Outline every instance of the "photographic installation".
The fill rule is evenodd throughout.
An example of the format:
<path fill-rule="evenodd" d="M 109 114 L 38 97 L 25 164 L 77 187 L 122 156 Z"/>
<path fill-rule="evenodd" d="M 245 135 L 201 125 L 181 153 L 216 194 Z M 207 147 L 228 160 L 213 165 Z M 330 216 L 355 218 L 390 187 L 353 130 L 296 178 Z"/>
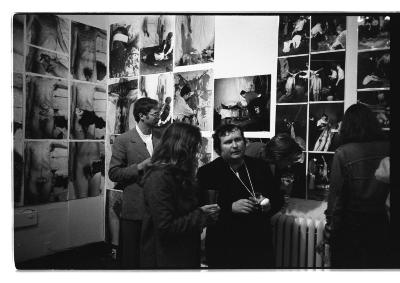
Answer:
<path fill-rule="evenodd" d="M 68 201 L 68 146 L 67 142 L 55 141 L 30 141 L 25 143 L 24 166 L 24 205 L 33 205 L 47 203 L 51 202 Z"/>
<path fill-rule="evenodd" d="M 174 58 L 175 66 L 180 66 L 198 64 L 213 62 L 214 60 L 215 25 L 215 16 L 180 15 L 175 17 L 175 31 L 176 37 Z"/>
<path fill-rule="evenodd" d="M 106 68 L 107 59 L 106 55 L 107 51 L 107 31 L 76 22 L 72 22 L 71 27 L 71 53 L 70 70 L 74 79 L 92 82 L 105 82 L 107 69 Z"/>
<path fill-rule="evenodd" d="M 301 146 L 303 150 L 306 150 L 306 141 L 307 119 L 307 104 L 301 104 L 299 105 L 276 105 L 276 125 L 275 130 L 276 134 L 281 133 L 287 133 Z"/>
<path fill-rule="evenodd" d="M 384 131 L 390 131 L 390 90 L 377 90 L 375 91 L 359 91 L 357 95 L 357 102 L 365 105 L 370 108 L 375 115 L 379 123 Z"/>
<path fill-rule="evenodd" d="M 138 79 L 128 79 L 122 78 L 111 81 L 113 82 L 108 86 L 108 122 L 107 120 L 108 128 L 108 134 L 120 134 L 125 132 L 135 127 L 136 123 L 133 114 L 133 107 L 134 103 L 140 96 L 138 88 Z"/>
<path fill-rule="evenodd" d="M 325 103 L 321 104 L 311 104 L 309 111 L 309 143 L 308 143 L 310 151 L 333 152 L 339 145 L 339 139 L 338 134 L 341 122 L 343 117 L 344 107 L 344 103 L 332 103 L 330 104 Z"/>
<path fill-rule="evenodd" d="M 110 78 L 139 76 L 139 65 L 140 49 L 139 45 L 140 33 L 140 16 L 132 16 L 132 20 L 128 22 L 121 22 L 110 25 L 109 62 Z"/>
<path fill-rule="evenodd" d="M 307 102 L 308 81 L 310 77 L 315 74 L 308 68 L 309 55 L 305 56 L 300 56 L 292 57 L 278 58 L 277 85 L 277 103 Z"/>
<path fill-rule="evenodd" d="M 141 44 L 140 55 L 140 74 L 143 75 L 167 72 L 171 72 L 173 67 L 172 65 L 174 44 L 174 34 L 173 17 L 162 15 L 156 16 L 154 15 L 142 16 L 140 39 Z"/>
<path fill-rule="evenodd" d="M 358 39 L 359 37 L 358 49 L 388 48 L 390 47 L 390 16 L 376 15 L 370 15 L 366 16 L 358 16 Z"/>
<path fill-rule="evenodd" d="M 309 53 L 310 24 L 310 16 L 302 15 L 285 15 L 279 17 L 279 27 L 278 50 L 278 56 L 284 56 L 301 54 L 305 54 Z"/>
<path fill-rule="evenodd" d="M 213 92 L 212 88 L 213 86 L 213 70 L 205 70 L 201 71 L 197 71 L 181 73 L 174 73 L 174 81 L 175 89 L 173 109 L 173 120 L 184 122 L 197 126 L 203 131 L 208 131 L 212 130 L 212 120 L 213 116 L 212 112 Z"/>
<path fill-rule="evenodd" d="M 106 113 L 106 91 L 104 86 L 85 83 L 80 83 L 74 82 L 71 86 L 71 111 L 70 115 L 71 119 L 70 126 L 71 126 L 70 137 L 72 139 L 84 140 L 85 139 L 105 139 Z"/>
<path fill-rule="evenodd" d="M 377 51 L 359 52 L 358 57 L 358 68 L 357 72 L 358 76 L 358 89 L 371 88 L 390 88 L 390 76 L 391 72 L 390 57 L 390 50 L 384 50 L 382 51 Z"/>
<path fill-rule="evenodd" d="M 342 16 L 313 15 L 311 18 L 311 50 L 315 52 L 316 51 L 334 50 L 345 49 L 346 45 L 346 37 L 347 33 L 346 28 L 346 16 Z"/>
<path fill-rule="evenodd" d="M 235 124 L 241 126 L 246 131 L 269 131 L 270 111 L 270 104 L 271 75 L 260 75 L 256 76 L 251 76 L 232 78 L 215 79 L 214 114 L 214 129 L 223 124 Z"/>
<path fill-rule="evenodd" d="M 26 72 L 36 73 L 38 74 L 58 77 L 63 78 L 68 78 L 68 57 L 60 54 L 33 47 L 29 47 L 28 52 L 26 59 Z"/>
<path fill-rule="evenodd" d="M 326 201 L 329 193 L 329 188 L 331 168 L 333 158 L 333 154 L 309 154 L 308 163 L 308 174 L 307 199 L 322 201 Z"/>
<path fill-rule="evenodd" d="M 90 197 L 94 197 L 102 194 L 105 180 L 105 147 L 104 142 L 98 142 L 95 141 L 91 142 L 69 142 L 69 162 L 68 166 L 69 186 L 69 200 Z"/>

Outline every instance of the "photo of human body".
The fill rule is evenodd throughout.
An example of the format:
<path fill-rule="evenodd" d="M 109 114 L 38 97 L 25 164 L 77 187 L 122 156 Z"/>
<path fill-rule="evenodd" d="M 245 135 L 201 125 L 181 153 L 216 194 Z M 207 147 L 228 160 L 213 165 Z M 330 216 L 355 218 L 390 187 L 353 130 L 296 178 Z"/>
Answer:
<path fill-rule="evenodd" d="M 277 95 L 277 103 L 307 102 L 308 83 L 310 76 L 311 72 L 308 67 L 309 56 L 292 57 L 278 58 Z"/>
<path fill-rule="evenodd" d="M 33 45 L 54 51 L 61 53 L 68 54 L 69 42 L 69 23 L 67 20 L 52 14 L 28 14 L 26 20 L 27 18 L 27 43 Z"/>
<path fill-rule="evenodd" d="M 303 105 L 276 105 L 276 122 L 275 133 L 286 133 L 290 135 L 300 146 L 304 150 L 306 150 L 306 141 L 307 119 L 307 105 L 301 104 Z"/>
<path fill-rule="evenodd" d="M 339 145 L 339 131 L 342 118 L 343 117 L 344 107 L 343 103 L 336 103 L 328 104 L 314 104 L 310 105 L 309 114 L 309 141 L 308 145 L 310 151 L 333 152 Z"/>
<path fill-rule="evenodd" d="M 22 74 L 17 73 L 13 73 L 13 127 L 13 134 L 14 140 L 22 140 L 23 136 L 23 79 Z"/>
<path fill-rule="evenodd" d="M 309 77 L 310 75 L 310 88 L 309 95 L 310 93 L 309 101 L 335 101 L 344 99 L 345 71 L 345 51 L 339 52 L 316 54 L 311 54 L 311 63 Z"/>
<path fill-rule="evenodd" d="M 139 45 L 140 35 L 140 16 L 132 17 L 132 21 L 128 22 L 121 22 L 110 25 L 109 62 L 109 74 L 110 78 L 121 77 L 130 77 L 139 75 L 139 67 L 140 49 Z"/>
<path fill-rule="evenodd" d="M 107 69 L 107 31 L 93 27 L 80 23 L 72 22 L 71 27 L 71 47 L 70 70 L 74 79 L 92 82 L 105 82 Z"/>
<path fill-rule="evenodd" d="M 141 76 L 139 81 L 140 97 L 147 97 L 158 101 L 160 109 L 160 118 L 157 127 L 165 127 L 169 125 L 172 121 L 172 103 L 174 94 L 174 84 L 173 75 L 170 73 L 165 73 L 163 74 L 149 75 L 145 76 Z"/>
<path fill-rule="evenodd" d="M 156 15 L 146 15 L 142 17 L 140 36 L 140 74 L 143 75 L 168 72 L 172 72 L 173 66 L 174 32 L 173 17 L 164 15 L 154 16 Z"/>
<path fill-rule="evenodd" d="M 176 37 L 174 58 L 175 66 L 180 66 L 198 64 L 214 62 L 215 23 L 215 16 L 183 15 L 178 15 L 175 19 L 175 31 Z"/>
<path fill-rule="evenodd" d="M 68 78 L 68 57 L 60 54 L 47 51 L 33 47 L 29 47 L 28 52 L 26 58 L 26 72 L 36 73 L 38 74 L 57 77 L 64 78 Z"/>
<path fill-rule="evenodd" d="M 390 76 L 391 72 L 390 57 L 390 50 L 384 50 L 382 51 L 377 51 L 359 52 L 358 57 L 358 72 L 357 70 L 358 78 L 358 89 L 371 88 L 390 88 Z"/>
<path fill-rule="evenodd" d="M 24 205 L 33 205 L 51 202 L 66 201 L 68 200 L 68 146 L 67 142 L 49 141 L 31 141 L 25 143 L 24 166 Z"/>
<path fill-rule="evenodd" d="M 85 83 L 73 83 L 71 86 L 71 110 L 70 115 L 71 119 L 70 126 L 71 126 L 70 137 L 72 139 L 84 140 L 85 139 L 104 139 L 106 130 L 106 110 L 107 104 L 105 87 L 101 85 L 96 85 Z"/>
<path fill-rule="evenodd" d="M 345 49 L 346 45 L 346 37 L 347 33 L 346 26 L 346 16 L 342 16 L 334 15 L 336 16 L 320 15 L 313 15 L 311 18 L 311 50 L 315 52 L 316 51 L 334 50 Z"/>
<path fill-rule="evenodd" d="M 68 166 L 69 180 L 69 199 L 77 199 L 89 197 L 94 197 L 100 195 L 104 191 L 105 179 L 105 147 L 104 142 L 69 142 L 69 162 Z"/>
<path fill-rule="evenodd" d="M 174 73 L 174 89 L 173 120 L 184 122 L 197 126 L 203 131 L 208 131 L 212 130 L 212 123 L 213 115 L 212 111 L 213 97 L 213 70 L 206 70 L 202 71 L 197 71 L 181 73 Z"/>
<path fill-rule="evenodd" d="M 64 80 L 39 77 L 27 75 L 26 80 L 26 112 L 25 138 L 42 139 L 66 139 L 68 135 L 68 83 Z"/>
<path fill-rule="evenodd" d="M 376 116 L 377 119 L 383 130 L 388 131 L 390 130 L 390 90 L 384 91 L 359 91 L 357 95 L 357 102 L 366 106 L 369 107 Z"/>
<path fill-rule="evenodd" d="M 13 17 L 13 25 L 12 29 L 13 33 L 13 71 L 18 72 L 22 72 L 24 69 L 24 61 L 23 63 L 24 57 L 24 26 L 25 16 L 23 15 L 19 15 L 15 14 Z"/>
<path fill-rule="evenodd" d="M 309 53 L 310 24 L 310 16 L 302 15 L 285 15 L 279 17 L 279 27 L 278 50 L 278 56 L 284 56 L 301 54 L 305 54 Z"/>
<path fill-rule="evenodd" d="M 112 84 L 109 84 L 108 89 L 108 113 L 107 120 L 108 134 L 121 134 L 133 128 L 136 124 L 133 115 L 133 106 L 135 101 L 140 97 L 140 93 L 138 87 L 138 79 L 122 79 L 115 79 Z"/>
<path fill-rule="evenodd" d="M 308 161 L 308 173 L 307 195 L 307 199 L 314 200 L 323 201 L 327 201 L 327 197 L 329 192 L 329 187 L 331 167 L 333 158 L 333 154 L 309 154 Z"/>
<path fill-rule="evenodd" d="M 122 196 L 123 192 L 118 190 L 106 190 L 106 202 L 105 213 L 106 217 L 105 234 L 105 242 L 109 243 L 115 247 L 119 245 L 119 241 L 120 221 L 122 206 Z"/>
<path fill-rule="evenodd" d="M 233 124 L 241 126 L 246 131 L 269 131 L 270 111 L 270 104 L 271 75 L 260 75 L 258 76 L 250 76 L 234 78 L 225 78 L 215 80 L 214 113 L 214 129 L 223 124 Z"/>
<path fill-rule="evenodd" d="M 390 16 L 378 15 L 370 15 L 366 16 L 358 16 L 358 38 L 359 40 L 358 45 L 358 49 L 388 48 L 390 47 Z"/>

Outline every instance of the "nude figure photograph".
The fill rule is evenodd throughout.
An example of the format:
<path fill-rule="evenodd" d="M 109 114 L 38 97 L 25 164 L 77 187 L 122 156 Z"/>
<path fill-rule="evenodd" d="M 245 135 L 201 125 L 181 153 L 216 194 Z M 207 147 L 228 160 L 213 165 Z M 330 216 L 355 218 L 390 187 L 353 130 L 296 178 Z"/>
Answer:
<path fill-rule="evenodd" d="M 139 44 L 140 36 L 140 16 L 131 16 L 132 20 L 128 22 L 127 21 L 115 23 L 110 25 L 109 59 L 109 74 L 110 78 L 126 77 L 139 76 L 139 68 L 140 48 Z"/>
<path fill-rule="evenodd" d="M 68 135 L 68 83 L 63 80 L 32 76 L 27 75 L 26 78 L 26 112 L 25 137 L 33 139 L 66 139 Z"/>
<path fill-rule="evenodd" d="M 123 192 L 119 190 L 111 190 L 107 189 L 106 192 L 106 208 L 105 206 L 106 213 L 105 242 L 109 243 L 115 247 L 119 245 L 119 239 L 120 221 L 122 206 L 122 196 Z"/>
<path fill-rule="evenodd" d="M 144 15 L 141 20 L 140 42 L 141 46 L 140 53 L 140 74 L 143 75 L 159 73 L 172 72 L 173 68 L 172 63 L 175 37 L 174 32 L 174 17 L 165 15 Z"/>
<path fill-rule="evenodd" d="M 175 19 L 175 33 L 176 35 L 174 59 L 175 66 L 193 65 L 196 64 L 210 63 L 214 61 L 215 28 L 215 16 L 185 15 L 178 15 Z"/>
<path fill-rule="evenodd" d="M 64 201 L 68 201 L 68 146 L 67 142 L 51 141 L 30 141 L 25 143 L 24 163 L 24 205 L 33 205 L 52 202 Z"/>
<path fill-rule="evenodd" d="M 13 71 L 18 72 L 23 72 L 24 68 L 24 61 L 23 63 L 24 57 L 24 26 L 25 16 L 23 15 L 14 15 L 13 18 L 13 24 L 12 28 L 13 34 Z"/>
<path fill-rule="evenodd" d="M 74 82 L 71 86 L 70 92 L 71 94 L 71 107 L 70 116 L 71 118 L 70 123 L 71 127 L 70 134 L 70 139 L 86 140 L 97 139 L 95 140 L 103 139 L 104 141 L 106 130 L 106 112 L 107 102 L 105 86 L 85 83 L 78 83 Z"/>
<path fill-rule="evenodd" d="M 107 31 L 76 22 L 72 22 L 71 27 L 71 47 L 70 70 L 74 79 L 92 82 L 105 82 L 107 69 Z"/>
<path fill-rule="evenodd" d="M 50 76 L 58 77 L 66 79 L 69 77 L 68 72 L 68 57 L 59 53 L 56 53 L 33 47 L 29 47 L 27 50 L 26 61 L 26 72 L 34 73 L 43 75 Z"/>
<path fill-rule="evenodd" d="M 104 142 L 69 142 L 69 162 L 68 166 L 69 178 L 69 199 L 77 199 L 98 196 L 104 192 L 105 178 L 104 179 L 105 171 L 105 147 Z"/>

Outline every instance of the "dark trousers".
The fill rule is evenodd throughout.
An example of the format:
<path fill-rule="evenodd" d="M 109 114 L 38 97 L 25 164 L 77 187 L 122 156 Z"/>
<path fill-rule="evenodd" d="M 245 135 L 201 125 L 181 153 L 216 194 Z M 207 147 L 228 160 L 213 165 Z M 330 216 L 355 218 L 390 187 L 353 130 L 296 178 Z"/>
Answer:
<path fill-rule="evenodd" d="M 120 265 L 121 269 L 139 269 L 140 261 L 140 241 L 142 221 L 140 220 L 132 220 L 120 219 L 120 226 L 118 258 Z"/>

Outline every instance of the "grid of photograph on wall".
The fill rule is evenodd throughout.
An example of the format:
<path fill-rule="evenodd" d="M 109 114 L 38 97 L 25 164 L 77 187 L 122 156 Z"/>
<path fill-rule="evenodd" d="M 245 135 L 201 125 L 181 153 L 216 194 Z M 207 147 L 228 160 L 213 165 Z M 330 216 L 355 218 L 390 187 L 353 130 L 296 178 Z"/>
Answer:
<path fill-rule="evenodd" d="M 338 130 L 344 111 L 345 57 L 346 29 L 346 16 L 336 15 L 302 15 L 293 14 L 280 16 L 279 25 L 277 75 L 276 115 L 275 134 L 286 133 L 296 140 L 303 150 L 305 157 L 303 163 L 298 163 L 292 166 L 290 174 L 294 176 L 295 181 L 293 187 L 291 197 L 302 198 L 316 200 L 326 200 L 329 190 L 329 181 L 330 167 L 334 151 L 338 145 Z"/>
<path fill-rule="evenodd" d="M 97 196 L 104 192 L 104 184 L 106 112 L 106 75 L 107 67 L 106 52 L 107 44 L 106 39 L 107 35 L 106 31 L 51 14 L 29 14 L 25 15 L 15 15 L 13 19 L 13 31 L 14 35 L 13 50 L 14 64 L 13 68 L 14 118 L 13 124 L 14 134 L 14 206 L 36 205 Z"/>
<path fill-rule="evenodd" d="M 390 39 L 390 16 L 375 16 L 367 15 L 358 17 L 358 64 L 357 75 L 357 102 L 368 106 L 375 114 L 384 132 L 388 134 L 390 130 Z"/>

